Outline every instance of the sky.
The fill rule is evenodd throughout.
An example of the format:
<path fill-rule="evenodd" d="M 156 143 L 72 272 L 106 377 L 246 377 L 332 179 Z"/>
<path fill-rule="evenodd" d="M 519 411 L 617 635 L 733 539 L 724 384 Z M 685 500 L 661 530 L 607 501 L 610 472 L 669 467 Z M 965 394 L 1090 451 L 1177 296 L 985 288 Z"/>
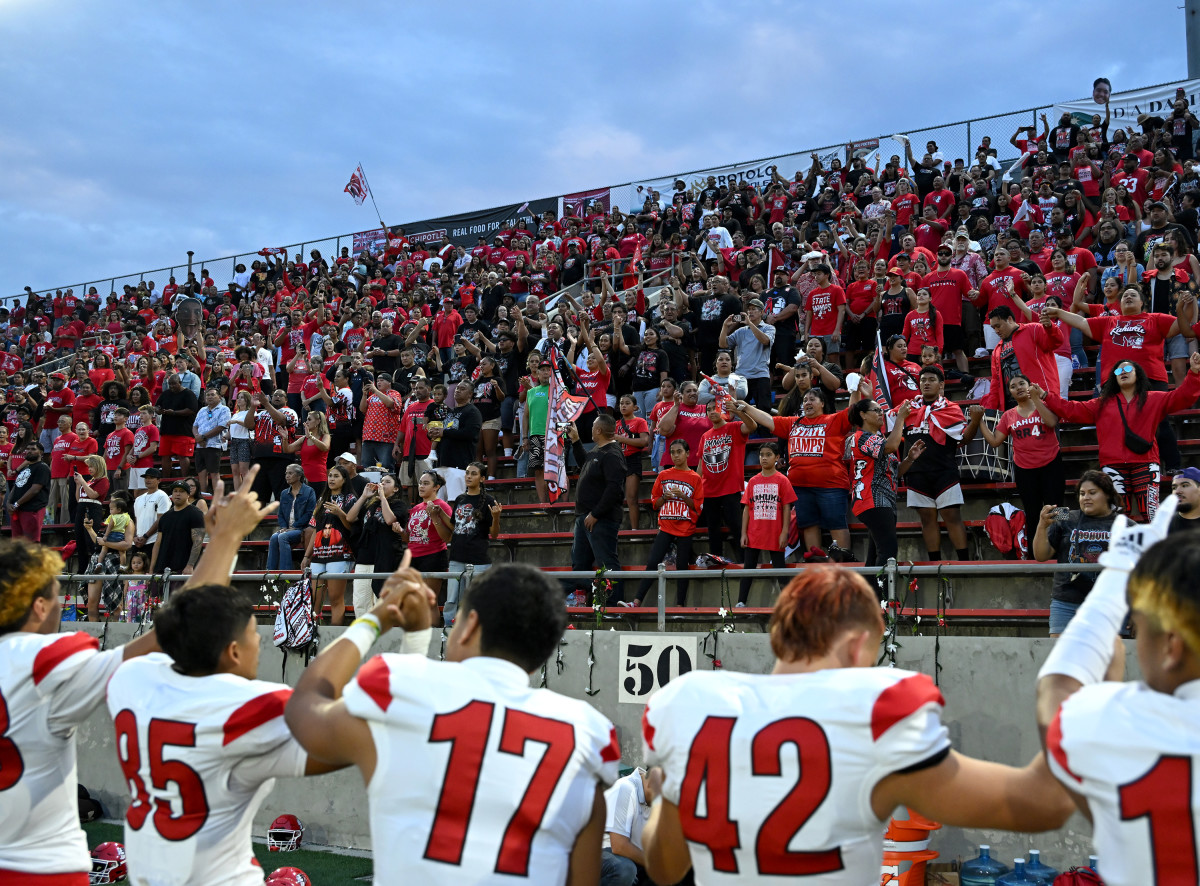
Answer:
<path fill-rule="evenodd" d="M 370 202 L 358 207 L 342 190 L 358 163 L 363 164 L 385 222 L 395 224 L 682 172 L 1084 97 L 1096 76 L 1108 76 L 1116 92 L 1186 77 L 1184 14 L 1178 0 L 1094 0 L 1082 9 L 1024 0 L 977 6 L 939 0 L 908 5 L 862 0 L 830 4 L 683 0 L 530 3 L 232 2 L 0 0 L 0 223 L 0 298 L 185 263 L 188 249 L 201 260 L 365 230 L 377 224 Z"/>

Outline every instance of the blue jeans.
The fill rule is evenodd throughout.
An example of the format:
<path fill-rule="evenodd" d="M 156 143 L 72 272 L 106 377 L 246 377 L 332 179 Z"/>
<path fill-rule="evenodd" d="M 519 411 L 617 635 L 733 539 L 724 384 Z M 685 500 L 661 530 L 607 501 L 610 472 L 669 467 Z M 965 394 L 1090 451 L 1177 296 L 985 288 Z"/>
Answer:
<path fill-rule="evenodd" d="M 1088 357 L 1083 345 L 1083 334 L 1081 330 L 1072 327 L 1070 330 L 1070 344 L 1073 356 L 1078 359 L 1080 368 L 1086 368 L 1089 366 Z"/>
<path fill-rule="evenodd" d="M 292 544 L 303 536 L 303 529 L 280 530 L 270 536 L 266 571 L 293 570 Z"/>
<path fill-rule="evenodd" d="M 650 412 L 657 401 L 659 391 L 658 387 L 642 391 L 634 391 L 633 396 L 637 405 L 637 414 L 644 419 L 649 419 Z"/>
<path fill-rule="evenodd" d="M 638 880 L 638 871 L 636 863 L 627 857 L 615 855 L 609 847 L 602 850 L 602 863 L 600 879 L 600 886 L 633 886 Z"/>
<path fill-rule="evenodd" d="M 574 527 L 574 535 L 571 555 L 572 563 L 572 571 L 589 571 L 602 566 L 614 571 L 621 569 L 617 551 L 619 523 L 615 521 L 598 520 L 590 533 L 585 526 L 586 515 L 576 515 Z M 613 587 L 608 600 L 609 605 L 623 600 L 623 582 L 613 579 Z M 577 582 L 571 581 L 575 588 L 579 586 Z M 584 587 L 591 587 L 585 583 Z"/>
<path fill-rule="evenodd" d="M 462 591 L 466 589 L 472 580 L 488 570 L 492 563 L 474 564 L 472 575 L 461 580 L 454 578 L 447 580 L 446 600 L 443 610 L 444 624 L 448 626 L 452 624 L 457 610 Z M 447 571 L 453 573 L 462 573 L 466 568 L 467 564 L 461 561 L 449 560 Z"/>
<path fill-rule="evenodd" d="M 387 471 L 391 471 L 393 467 L 393 459 L 392 450 L 395 443 L 384 441 L 368 441 L 364 440 L 361 464 L 364 469 L 369 469 L 378 463 Z"/>

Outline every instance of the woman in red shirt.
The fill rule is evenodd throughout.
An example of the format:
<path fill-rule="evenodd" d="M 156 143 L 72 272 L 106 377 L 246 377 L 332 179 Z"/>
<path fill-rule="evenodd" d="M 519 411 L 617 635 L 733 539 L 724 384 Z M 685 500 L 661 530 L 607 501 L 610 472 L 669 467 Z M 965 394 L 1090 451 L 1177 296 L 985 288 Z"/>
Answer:
<path fill-rule="evenodd" d="M 1106 429 L 1098 435 L 1100 464 L 1122 496 L 1125 513 L 1147 521 L 1152 519 L 1157 509 L 1161 475 L 1156 428 L 1166 416 L 1190 407 L 1200 396 L 1200 353 L 1192 353 L 1189 362 L 1189 371 L 1183 382 L 1172 392 L 1154 391 L 1142 366 L 1130 360 L 1121 360 L 1106 381 L 1099 397 L 1088 401 L 1069 401 L 1051 393 L 1045 394 L 1048 407 L 1061 418 Z"/>
<path fill-rule="evenodd" d="M 317 410 L 309 412 L 305 420 L 303 436 L 284 444 L 284 450 L 289 453 L 299 452 L 301 466 L 307 483 L 319 498 L 325 491 L 328 474 L 327 459 L 330 448 L 331 438 L 324 412 Z"/>
<path fill-rule="evenodd" d="M 88 376 L 97 391 L 101 391 L 106 382 L 114 380 L 115 376 L 109 357 L 103 353 L 96 353 L 93 360 L 93 368 L 88 371 Z"/>
<path fill-rule="evenodd" d="M 623 394 L 619 402 L 620 417 L 617 421 L 615 441 L 621 444 L 626 463 L 625 497 L 632 529 L 637 530 L 639 525 L 638 493 L 644 467 L 643 455 L 650 442 L 649 428 L 646 420 L 636 415 L 637 404 L 632 394 Z"/>
<path fill-rule="evenodd" d="M 666 438 L 659 428 L 662 417 L 675 406 L 676 383 L 671 379 L 667 378 L 660 383 L 658 391 L 658 400 L 651 408 L 647 418 L 647 422 L 651 436 L 650 463 L 651 472 L 657 473 L 660 469 L 660 464 L 666 454 Z"/>
<path fill-rule="evenodd" d="M 607 397 L 611 376 L 608 364 L 591 334 L 586 316 L 580 316 L 580 337 L 574 341 L 568 355 L 568 362 L 577 377 L 580 389 L 578 393 L 590 395 L 590 399 L 576 423 L 581 439 L 585 442 L 591 442 L 591 426 L 600 410 L 607 410 Z M 575 364 L 577 349 L 580 343 L 587 348 L 587 370 L 581 370 Z"/>
<path fill-rule="evenodd" d="M 674 544 L 676 548 L 676 570 L 687 570 L 692 562 L 692 540 L 704 501 L 703 481 L 699 474 L 688 468 L 689 446 L 686 440 L 679 439 L 672 442 L 670 448 L 672 467 L 660 472 L 652 490 L 651 502 L 658 515 L 658 532 L 654 539 L 646 564 L 647 577 L 640 584 L 633 606 L 639 606 L 656 579 L 648 576 L 665 557 L 670 546 Z M 687 579 L 676 582 L 676 606 L 685 606 L 688 586 Z"/>
<path fill-rule="evenodd" d="M 408 545 L 412 555 L 412 567 L 422 572 L 446 572 L 449 564 L 448 545 L 453 533 L 453 513 L 449 504 L 437 497 L 438 490 L 446 484 L 442 476 L 428 470 L 420 476 L 417 487 L 420 500 L 411 509 L 407 526 L 409 536 Z M 425 579 L 431 589 L 440 596 L 443 586 L 443 579 Z"/>
<path fill-rule="evenodd" d="M 1006 439 L 1011 438 L 1015 481 L 1026 517 L 1026 526 L 1036 526 L 1045 505 L 1061 506 L 1065 490 L 1065 475 L 1056 428 L 1059 419 L 1043 400 L 1044 392 L 1020 373 L 1011 377 L 1007 387 L 1017 405 L 1003 412 L 994 432 L 983 421 L 984 411 L 981 405 L 970 406 L 970 421 L 963 437 L 964 445 L 974 436 L 972 430 L 978 418 L 979 429 L 990 446 L 998 449 Z"/>
<path fill-rule="evenodd" d="M 662 415 L 658 422 L 658 431 L 666 440 L 668 451 L 664 452 L 662 466 L 670 466 L 669 446 L 675 439 L 686 439 L 689 445 L 688 460 L 689 467 L 695 468 L 700 459 L 700 442 L 703 435 L 711 426 L 705 406 L 698 404 L 698 386 L 694 381 L 684 381 L 674 396 L 674 402 Z"/>
<path fill-rule="evenodd" d="M 923 441 L 916 441 L 902 463 L 896 454 L 903 441 L 905 422 L 911 409 L 910 401 L 903 402 L 897 410 L 892 430 L 885 435 L 885 413 L 881 406 L 869 397 L 859 401 L 849 409 L 849 421 L 856 430 L 851 432 L 847 448 L 851 464 L 850 487 L 853 513 L 867 526 L 869 537 L 868 553 L 863 565 L 878 566 L 897 556 L 896 515 L 897 486 L 899 477 L 924 448 Z"/>
<path fill-rule="evenodd" d="M 934 346 L 940 354 L 943 350 L 943 319 L 934 306 L 928 289 L 922 288 L 917 291 L 917 307 L 906 315 L 903 328 L 903 333 L 907 341 L 907 353 L 920 353 L 925 346 Z"/>
<path fill-rule="evenodd" d="M 761 553 L 769 553 L 772 567 L 776 569 L 786 568 L 784 555 L 790 524 L 791 504 L 796 497 L 788 478 L 775 470 L 779 455 L 779 444 L 774 441 L 763 442 L 759 449 L 760 473 L 750 480 L 742 497 L 743 510 L 741 537 L 743 552 L 743 568 L 748 571 L 757 568 Z M 745 607 L 752 579 L 746 577 L 740 580 L 737 607 Z"/>

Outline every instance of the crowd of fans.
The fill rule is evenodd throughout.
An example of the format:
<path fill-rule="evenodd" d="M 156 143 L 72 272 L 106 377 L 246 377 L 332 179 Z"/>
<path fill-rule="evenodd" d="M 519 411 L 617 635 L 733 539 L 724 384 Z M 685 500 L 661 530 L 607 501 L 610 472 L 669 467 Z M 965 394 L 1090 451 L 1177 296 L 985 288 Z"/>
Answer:
<path fill-rule="evenodd" d="M 11 312 L 2 311 L 0 446 L 12 534 L 38 539 L 44 522 L 74 523 L 80 557 L 101 569 L 188 570 L 203 544 L 202 504 L 228 459 L 235 486 L 258 463 L 257 493 L 282 504 L 267 569 L 290 569 L 299 550 L 341 619 L 345 583 L 352 580 L 355 610 L 369 606 L 373 584 L 352 574 L 391 568 L 406 545 L 426 571 L 488 566 L 487 539 L 498 532 L 500 505 L 484 491 L 505 457 L 550 501 L 544 470 L 548 442 L 561 435 L 577 471 L 575 568 L 619 567 L 618 529 L 646 525 L 639 490 L 647 470 L 656 475 L 649 503 L 658 527 L 648 564 L 694 562 L 692 535 L 706 526 L 710 561 L 781 565 L 788 549 L 804 560 L 851 560 L 850 515 L 869 529 L 868 565 L 897 556 L 896 515 L 901 476 L 930 561 L 943 558 L 942 526 L 956 559 L 970 559 L 956 451 L 979 434 L 990 447 L 1011 447 L 1016 483 L 1037 557 L 1094 558 L 1098 515 L 1121 509 L 1141 519 L 1154 515 L 1162 473 L 1183 467 L 1170 417 L 1200 397 L 1196 240 L 1200 184 L 1186 99 L 1168 117 L 1109 133 L 1107 117 L 1081 129 L 1070 117 L 1013 135 L 1023 158 L 1006 174 L 987 138 L 970 158 L 945 158 L 934 141 L 869 168 L 862 159 L 835 160 L 764 184 L 677 183 L 626 212 L 591 203 L 572 216 L 525 219 L 470 248 L 393 233 L 375 253 L 300 256 L 270 248 L 219 285 L 206 270 L 109 293 L 33 292 Z M 1100 427 L 1098 468 L 1079 485 L 1080 509 L 1058 517 L 1067 486 L 1058 437 L 1061 421 Z M 557 423 L 548 393 L 553 372 L 587 404 L 571 425 Z M 647 583 L 628 599 L 618 582 L 610 602 L 638 603 Z M 978 402 L 965 410 L 946 396 L 948 388 Z M 457 582 L 442 590 L 452 618 Z M 849 386 L 850 404 L 840 409 L 834 395 Z"/>

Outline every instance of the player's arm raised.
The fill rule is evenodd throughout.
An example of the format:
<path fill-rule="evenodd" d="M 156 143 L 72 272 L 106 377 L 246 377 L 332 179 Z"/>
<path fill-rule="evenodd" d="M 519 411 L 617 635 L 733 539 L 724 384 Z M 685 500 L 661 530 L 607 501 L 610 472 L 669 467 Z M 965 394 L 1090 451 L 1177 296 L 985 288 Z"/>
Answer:
<path fill-rule="evenodd" d="M 367 722 L 347 711 L 341 693 L 352 678 L 375 640 L 392 627 L 402 627 L 406 632 L 404 651 L 425 651 L 429 645 L 430 607 L 435 605 L 436 597 L 416 571 L 410 568 L 411 554 L 406 550 L 401 566 L 385 583 L 380 600 L 367 615 L 355 620 L 339 639 L 330 645 L 306 668 L 285 709 L 285 718 L 289 729 L 310 755 L 333 766 L 355 764 L 361 771 L 365 782 L 370 782 L 377 757 Z"/>
<path fill-rule="evenodd" d="M 215 481 L 213 496 L 205 521 L 210 540 L 188 580 L 177 593 L 183 593 L 190 587 L 206 584 L 229 585 L 233 563 L 244 540 L 263 518 L 277 510 L 277 502 L 260 507 L 256 493 L 251 491 L 259 466 L 254 464 L 247 473 L 245 481 L 237 492 L 225 496 L 223 483 L 219 480 Z M 128 659 L 162 650 L 152 629 L 123 647 L 123 658 Z"/>

